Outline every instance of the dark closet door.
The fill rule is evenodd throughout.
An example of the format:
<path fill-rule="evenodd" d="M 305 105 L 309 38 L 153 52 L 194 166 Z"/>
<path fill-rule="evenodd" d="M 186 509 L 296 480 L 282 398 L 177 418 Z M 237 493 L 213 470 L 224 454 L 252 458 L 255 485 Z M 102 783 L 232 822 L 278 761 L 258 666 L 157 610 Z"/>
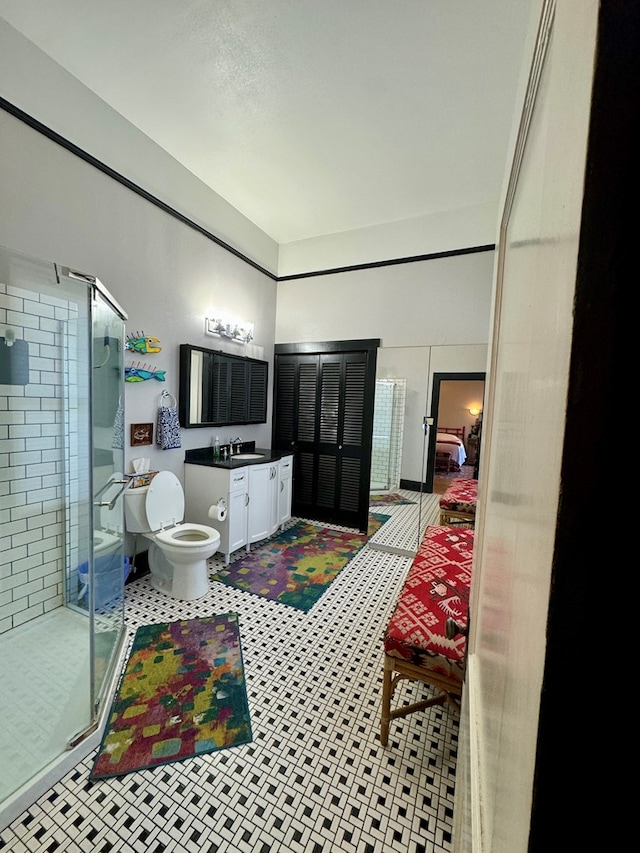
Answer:
<path fill-rule="evenodd" d="M 372 430 L 375 387 L 375 368 L 378 342 L 356 342 L 325 344 L 334 348 L 330 352 L 298 353 L 277 352 L 286 345 L 276 346 L 274 394 L 274 444 L 276 449 L 294 451 L 294 477 L 292 511 L 297 516 L 340 524 L 366 531 L 368 522 Z M 365 343 L 373 345 L 359 350 L 347 349 Z"/>

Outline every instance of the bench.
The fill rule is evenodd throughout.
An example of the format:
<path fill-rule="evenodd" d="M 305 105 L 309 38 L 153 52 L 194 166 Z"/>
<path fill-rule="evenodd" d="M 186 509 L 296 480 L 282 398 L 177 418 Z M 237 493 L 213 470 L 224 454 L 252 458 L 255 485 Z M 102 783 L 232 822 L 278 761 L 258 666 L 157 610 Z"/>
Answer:
<path fill-rule="evenodd" d="M 474 530 L 434 524 L 427 528 L 417 553 L 413 560 L 384 635 L 384 660 L 380 739 L 382 745 L 387 746 L 390 721 L 432 706 L 447 703 L 459 711 L 466 660 L 466 639 Z M 403 680 L 419 681 L 432 687 L 438 692 L 431 698 L 392 709 L 391 705 L 397 685 Z"/>
<path fill-rule="evenodd" d="M 478 488 L 478 480 L 460 477 L 453 480 L 439 500 L 440 514 L 440 525 L 460 524 L 473 527 L 475 522 Z"/>

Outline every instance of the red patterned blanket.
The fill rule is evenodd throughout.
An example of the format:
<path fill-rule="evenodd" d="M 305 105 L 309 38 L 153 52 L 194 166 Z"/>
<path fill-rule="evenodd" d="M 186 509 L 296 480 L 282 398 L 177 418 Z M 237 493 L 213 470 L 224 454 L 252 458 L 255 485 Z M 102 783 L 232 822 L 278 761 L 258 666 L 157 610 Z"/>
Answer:
<path fill-rule="evenodd" d="M 386 654 L 451 675 L 463 676 L 466 638 L 459 633 L 452 640 L 446 637 L 446 622 L 449 617 L 464 628 L 467 624 L 474 530 L 446 526 L 429 526 L 411 566 L 384 637 L 384 649 Z"/>
<path fill-rule="evenodd" d="M 470 513 L 475 514 L 478 490 L 478 479 L 464 478 L 460 477 L 453 480 L 439 500 L 439 505 L 441 509 L 447 509 L 452 511 Z"/>

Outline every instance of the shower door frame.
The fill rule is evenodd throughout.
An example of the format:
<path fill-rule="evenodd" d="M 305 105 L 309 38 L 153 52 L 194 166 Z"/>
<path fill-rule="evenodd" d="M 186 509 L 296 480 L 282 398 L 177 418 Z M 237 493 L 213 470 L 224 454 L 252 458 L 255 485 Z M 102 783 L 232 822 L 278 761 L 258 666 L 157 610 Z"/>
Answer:
<path fill-rule="evenodd" d="M 102 531 L 101 513 L 105 507 L 119 512 L 120 520 L 117 542 L 114 546 L 113 556 L 124 572 L 124 524 L 123 495 L 130 482 L 124 476 L 124 443 L 118 448 L 112 443 L 111 452 L 119 450 L 119 467 L 115 464 L 107 483 L 98 486 L 96 479 L 96 410 L 95 371 L 102 366 L 96 363 L 94 342 L 101 337 L 101 329 L 97 327 L 105 322 L 100 315 L 101 303 L 113 313 L 112 319 L 118 318 L 119 329 L 117 355 L 114 366 L 117 371 L 124 419 L 124 360 L 125 335 L 124 322 L 128 319 L 126 313 L 100 281 L 94 276 L 56 265 L 57 274 L 85 285 L 88 289 L 91 329 L 89 359 L 90 378 L 89 389 L 89 411 L 91 463 L 88 467 L 89 492 L 92 501 L 91 524 L 92 543 L 96 543 L 96 535 Z M 107 659 L 99 672 L 97 661 L 99 654 L 96 632 L 98 624 L 102 621 L 104 627 L 108 627 L 108 619 L 117 613 L 114 604 L 107 608 L 102 606 L 97 594 L 97 561 L 95 547 L 91 547 L 89 554 L 88 575 L 89 579 L 88 594 L 90 626 L 90 696 L 91 718 L 87 727 L 76 734 L 69 742 L 69 748 L 73 748 L 99 727 L 102 709 L 109 694 L 116 665 L 121 656 L 126 634 L 124 623 L 124 579 L 121 596 L 116 596 L 120 627 L 115 641 L 108 650 Z M 115 433 L 116 412 L 112 412 L 111 422 Z"/>

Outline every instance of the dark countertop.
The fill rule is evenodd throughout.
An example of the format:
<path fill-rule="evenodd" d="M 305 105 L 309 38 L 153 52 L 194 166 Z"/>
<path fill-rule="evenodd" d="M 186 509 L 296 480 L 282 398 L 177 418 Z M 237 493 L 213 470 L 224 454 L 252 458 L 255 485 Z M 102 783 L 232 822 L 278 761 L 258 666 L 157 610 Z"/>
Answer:
<path fill-rule="evenodd" d="M 230 470 L 250 465 L 267 463 L 279 460 L 284 457 L 294 455 L 290 452 L 271 449 L 255 448 L 255 442 L 244 442 L 241 449 L 242 453 L 258 453 L 263 455 L 257 459 L 237 459 L 235 455 L 217 460 L 213 459 L 213 447 L 209 446 L 185 451 L 185 463 Z M 223 449 L 229 445 L 222 445 Z"/>

